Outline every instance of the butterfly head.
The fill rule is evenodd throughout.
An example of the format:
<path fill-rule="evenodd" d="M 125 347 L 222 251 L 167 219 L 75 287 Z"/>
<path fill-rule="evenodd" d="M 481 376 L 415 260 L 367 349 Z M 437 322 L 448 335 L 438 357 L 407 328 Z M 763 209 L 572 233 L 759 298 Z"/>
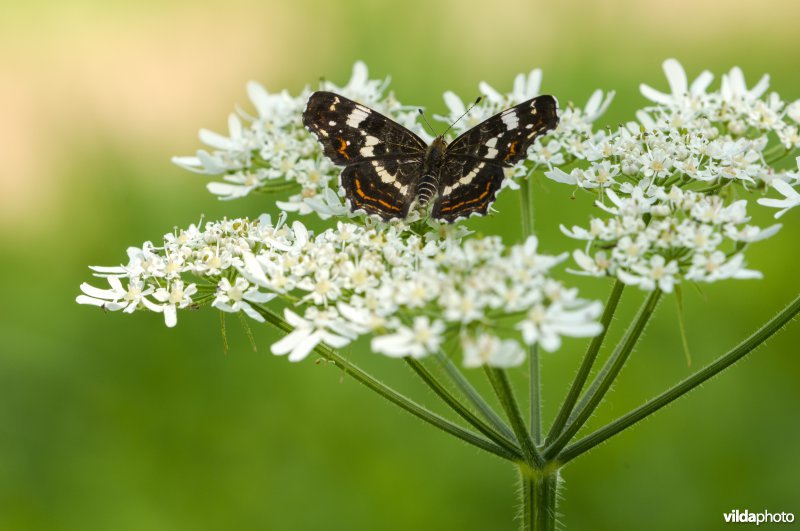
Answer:
<path fill-rule="evenodd" d="M 447 143 L 443 135 L 436 136 L 428 148 L 427 153 L 428 156 L 437 160 L 441 159 L 447 147 Z"/>

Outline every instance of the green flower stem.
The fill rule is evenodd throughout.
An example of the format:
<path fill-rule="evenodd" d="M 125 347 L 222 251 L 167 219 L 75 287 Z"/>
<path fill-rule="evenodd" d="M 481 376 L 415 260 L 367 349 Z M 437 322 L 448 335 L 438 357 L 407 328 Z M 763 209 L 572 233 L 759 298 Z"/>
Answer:
<path fill-rule="evenodd" d="M 496 431 L 475 415 L 456 398 L 429 372 L 419 360 L 406 356 L 405 361 L 420 378 L 427 385 L 455 412 L 484 435 L 497 444 L 510 452 L 520 453 L 520 451 L 512 438 L 508 439 Z"/>
<path fill-rule="evenodd" d="M 493 368 L 486 366 L 485 371 L 508 418 L 513 429 L 526 461 L 529 465 L 538 469 L 543 468 L 545 463 L 542 456 L 534 445 L 524 421 L 505 370 Z"/>
<path fill-rule="evenodd" d="M 605 338 L 625 286 L 620 280 L 616 279 L 605 306 L 600 322 L 603 328 L 602 332 L 591 341 L 580 367 L 572 383 L 567 395 L 547 436 L 547 445 L 560 434 L 567 422 L 581 393 Z"/>
<path fill-rule="evenodd" d="M 612 369 L 618 358 L 621 352 L 619 343 L 613 353 L 606 361 L 593 380 L 587 391 L 583 394 L 578 403 L 572 410 L 566 424 L 571 424 L 580 412 L 594 395 L 606 376 Z M 635 326 L 635 319 L 630 325 L 622 341 L 625 341 Z"/>
<path fill-rule="evenodd" d="M 787 324 L 800 313 L 800 294 L 789 305 L 740 344 L 710 364 L 644 404 L 609 424 L 574 443 L 566 447 L 559 453 L 557 458 L 560 463 L 566 463 L 633 425 L 686 394 L 735 363 L 760 346 Z"/>
<path fill-rule="evenodd" d="M 522 485 L 521 493 L 522 497 L 522 524 L 520 528 L 523 531 L 552 531 L 556 530 L 557 514 L 556 510 L 559 482 L 559 473 L 557 468 L 541 470 L 531 468 L 522 463 L 519 467 Z"/>
<path fill-rule="evenodd" d="M 662 292 L 656 289 L 647 297 L 636 318 L 615 350 L 610 359 L 611 364 L 607 365 L 608 371 L 599 373 L 595 381 L 598 385 L 594 385 L 587 392 L 587 400 L 575 417 L 545 450 L 543 455 L 547 459 L 551 459 L 560 453 L 561 451 L 588 419 L 602 400 L 624 365 L 653 313 L 660 298 Z"/>
<path fill-rule="evenodd" d="M 483 397 L 473 386 L 447 355 L 439 351 L 435 356 L 451 380 L 456 386 L 467 398 L 472 404 L 496 430 L 509 440 L 515 440 L 515 435 L 508 425 L 495 411 L 486 401 Z"/>
<path fill-rule="evenodd" d="M 541 409 L 540 364 L 538 348 L 532 344 L 528 349 L 529 375 L 530 376 L 529 393 L 530 425 L 530 434 L 535 444 L 539 444 L 541 440 Z M 531 183 L 532 173 L 529 173 L 526 178 L 521 181 L 520 188 L 522 234 L 524 241 L 534 233 L 533 188 Z"/>
<path fill-rule="evenodd" d="M 537 345 L 531 345 L 529 348 L 529 376 L 530 382 L 529 386 L 530 414 L 530 434 L 535 445 L 539 446 L 542 436 L 541 405 L 541 387 L 539 350 Z"/>
<path fill-rule="evenodd" d="M 331 362 L 349 376 L 384 398 L 420 419 L 465 442 L 507 460 L 516 462 L 522 457 L 519 452 L 511 452 L 504 448 L 484 439 L 476 434 L 462 428 L 411 400 L 375 378 L 341 356 L 334 350 L 324 344 L 320 344 L 314 348 L 314 352 L 324 359 Z M 280 330 L 287 333 L 292 331 L 292 327 L 278 315 L 263 306 L 251 303 L 252 307 L 270 323 Z"/>
<path fill-rule="evenodd" d="M 533 234 L 534 228 L 533 195 L 533 188 L 531 184 L 531 180 L 533 173 L 529 173 L 527 177 L 520 181 L 521 219 L 523 239 Z"/>

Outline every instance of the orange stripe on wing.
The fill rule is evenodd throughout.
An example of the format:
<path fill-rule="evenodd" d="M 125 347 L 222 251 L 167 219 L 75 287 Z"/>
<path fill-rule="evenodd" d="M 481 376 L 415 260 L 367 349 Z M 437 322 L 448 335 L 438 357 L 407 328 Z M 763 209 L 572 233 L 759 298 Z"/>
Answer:
<path fill-rule="evenodd" d="M 337 137 L 340 142 L 340 146 L 337 150 L 337 152 L 344 156 L 345 158 L 349 160 L 349 156 L 346 151 L 347 147 L 347 143 L 345 141 L 342 137 Z"/>
<path fill-rule="evenodd" d="M 448 207 L 442 207 L 441 210 L 443 212 L 448 212 L 456 209 L 464 205 L 477 202 L 482 200 L 490 193 L 491 183 L 493 182 L 489 181 L 484 192 L 483 192 L 476 198 L 464 201 Z M 484 200 L 478 208 L 482 207 L 485 202 Z"/>
<path fill-rule="evenodd" d="M 355 176 L 354 180 L 356 187 L 356 192 L 359 196 L 368 201 L 373 203 L 377 203 L 391 210 L 399 212 L 402 210 L 398 207 L 380 199 L 374 198 L 364 193 L 361 187 L 360 180 Z"/>

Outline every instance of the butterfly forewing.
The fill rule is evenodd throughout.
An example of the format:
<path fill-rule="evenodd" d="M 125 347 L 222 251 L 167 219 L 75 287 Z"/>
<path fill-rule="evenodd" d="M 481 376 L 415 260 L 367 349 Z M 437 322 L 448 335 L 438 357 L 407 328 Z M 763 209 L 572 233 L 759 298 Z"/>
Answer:
<path fill-rule="evenodd" d="M 324 154 L 336 164 L 345 166 L 341 176 L 341 184 L 353 210 L 363 209 L 369 214 L 375 214 L 386 220 L 406 216 L 413 199 L 427 144 L 415 134 L 403 126 L 367 107 L 337 94 L 322 91 L 313 93 L 303 115 L 304 125 L 316 136 L 323 148 Z"/>
<path fill-rule="evenodd" d="M 558 123 L 557 104 L 554 96 L 542 95 L 505 110 L 489 118 L 456 138 L 448 147 L 446 156 L 464 156 L 495 161 L 505 166 L 512 166 L 527 157 L 527 150 L 539 136 L 556 127 Z"/>
<path fill-rule="evenodd" d="M 526 158 L 528 149 L 538 137 L 557 126 L 558 122 L 556 100 L 551 96 L 540 96 L 502 111 L 462 134 L 449 145 L 445 153 L 440 179 L 440 192 L 431 213 L 434 218 L 450 222 L 474 213 L 485 215 L 501 187 L 505 176 L 503 168 L 512 166 Z"/>

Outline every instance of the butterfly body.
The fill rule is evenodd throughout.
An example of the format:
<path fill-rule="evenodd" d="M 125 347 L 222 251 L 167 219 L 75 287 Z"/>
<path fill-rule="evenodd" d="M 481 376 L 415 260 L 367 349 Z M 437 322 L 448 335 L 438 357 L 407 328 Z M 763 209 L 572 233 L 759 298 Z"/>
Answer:
<path fill-rule="evenodd" d="M 485 215 L 505 179 L 504 168 L 512 166 L 526 157 L 528 148 L 538 136 L 556 127 L 558 121 L 556 100 L 551 96 L 540 96 L 505 110 L 464 133 L 448 144 L 443 136 L 437 136 L 429 146 L 412 131 L 369 108 L 335 93 L 320 91 L 312 94 L 303 116 L 304 124 L 318 139 L 326 156 L 335 164 L 343 166 L 340 182 L 352 210 L 363 210 L 384 220 L 406 218 L 413 204 L 423 207 L 433 201 L 430 216 L 448 223 L 474 214 Z"/>
<path fill-rule="evenodd" d="M 439 177 L 447 144 L 442 135 L 435 138 L 426 151 L 425 155 L 420 179 L 416 189 L 417 203 L 421 206 L 426 206 L 439 189 Z"/>

